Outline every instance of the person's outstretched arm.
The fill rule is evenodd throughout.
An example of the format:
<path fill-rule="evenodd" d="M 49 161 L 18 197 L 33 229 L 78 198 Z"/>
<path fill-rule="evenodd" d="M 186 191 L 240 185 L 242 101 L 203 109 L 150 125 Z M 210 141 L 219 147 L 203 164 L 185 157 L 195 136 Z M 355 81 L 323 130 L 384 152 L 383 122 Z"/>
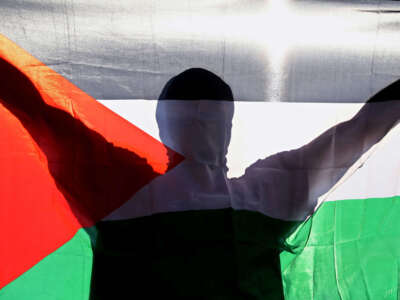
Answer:
<path fill-rule="evenodd" d="M 258 161 L 248 168 L 244 176 L 235 180 L 233 188 L 236 207 L 260 211 L 270 216 L 282 219 L 293 220 L 300 220 L 312 213 L 317 203 L 318 198 L 329 190 L 357 160 L 366 151 L 384 137 L 387 132 L 400 120 L 400 80 L 373 96 L 353 118 L 329 129 L 305 146 L 294 150 L 281 152 L 262 160 Z"/>
<path fill-rule="evenodd" d="M 28 77 L 6 60 L 0 58 L 0 106 L 5 108 L 2 116 L 18 119 L 25 130 L 27 136 L 26 143 L 32 142 L 36 144 L 37 153 L 29 153 L 25 155 L 43 155 L 44 166 L 48 169 L 58 188 L 64 195 L 69 205 L 81 224 L 86 226 L 102 218 L 131 197 L 133 193 L 158 175 L 147 162 L 146 159 L 127 149 L 116 146 L 110 142 L 100 133 L 90 128 L 72 114 L 48 104 Z M 17 133 L 11 132 L 10 136 Z"/>

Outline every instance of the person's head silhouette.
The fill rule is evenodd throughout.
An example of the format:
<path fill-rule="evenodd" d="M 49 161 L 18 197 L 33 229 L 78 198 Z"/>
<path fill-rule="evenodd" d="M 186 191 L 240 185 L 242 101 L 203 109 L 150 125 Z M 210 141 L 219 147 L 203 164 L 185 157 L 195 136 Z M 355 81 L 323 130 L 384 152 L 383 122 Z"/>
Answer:
<path fill-rule="evenodd" d="M 226 163 L 226 156 L 231 134 L 232 120 L 234 110 L 233 99 L 233 94 L 229 86 L 219 77 L 211 72 L 204 69 L 197 68 L 193 68 L 185 71 L 174 77 L 166 84 L 159 98 L 156 115 L 161 138 L 163 142 L 177 151 L 183 154 L 187 159 L 191 159 L 208 165 L 225 167 Z"/>

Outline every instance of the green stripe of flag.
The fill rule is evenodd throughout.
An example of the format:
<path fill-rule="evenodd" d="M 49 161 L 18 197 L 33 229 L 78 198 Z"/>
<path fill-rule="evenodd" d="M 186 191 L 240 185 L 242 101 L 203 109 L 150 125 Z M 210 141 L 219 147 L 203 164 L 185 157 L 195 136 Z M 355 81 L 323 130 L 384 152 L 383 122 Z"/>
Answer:
<path fill-rule="evenodd" d="M 9 300 L 89 300 L 93 257 L 92 244 L 88 230 L 80 229 L 72 239 L 54 252 L 50 254 L 29 270 L 0 290 L 0 299 Z M 41 237 L 31 237 L 35 239 Z"/>
<path fill-rule="evenodd" d="M 400 235 L 400 196 L 385 198 L 376 198 L 325 202 L 313 216 L 296 231 L 287 241 L 295 249 L 294 253 L 286 252 L 281 253 L 281 260 L 282 276 L 286 300 L 302 299 L 398 299 L 399 293 Z"/>

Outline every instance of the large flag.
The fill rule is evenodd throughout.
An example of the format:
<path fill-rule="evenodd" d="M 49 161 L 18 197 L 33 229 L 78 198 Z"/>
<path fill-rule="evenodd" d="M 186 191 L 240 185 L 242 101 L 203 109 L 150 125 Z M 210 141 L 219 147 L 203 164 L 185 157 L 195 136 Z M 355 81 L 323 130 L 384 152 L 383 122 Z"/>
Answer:
<path fill-rule="evenodd" d="M 314 1 L 304 2 L 316 15 L 297 13 L 283 4 L 247 6 L 238 0 L 234 5 L 218 4 L 218 10 L 231 11 L 222 18 L 208 5 L 181 7 L 182 11 L 191 12 L 191 20 L 177 13 L 175 1 L 148 5 L 135 0 L 139 18 L 127 19 L 121 4 L 97 4 L 74 1 L 61 7 L 43 1 L 27 5 L 6 1 L 0 14 L 6 21 L 0 28 L 10 37 L 45 63 L 39 61 L 4 36 L 0 37 L 0 115 L 2 150 L 0 157 L 1 174 L 0 205 L 2 242 L 0 248 L 0 299 L 144 299 L 168 296 L 177 298 L 220 299 L 397 299 L 399 255 L 396 205 L 399 199 L 400 158 L 396 151 L 400 145 L 398 121 L 400 117 L 398 82 L 379 93 L 365 105 L 336 102 L 362 102 L 396 78 L 396 68 L 387 64 L 397 59 L 391 39 L 393 9 L 360 4 L 352 20 L 362 27 L 356 29 L 338 17 L 329 18 L 333 26 L 321 24 L 321 31 L 328 32 L 329 39 L 314 38 L 321 51 L 310 72 L 307 53 L 318 16 L 324 14 Z M 297 22 L 295 27 L 280 26 L 286 39 L 275 35 L 273 25 L 279 22 L 279 13 Z M 339 57 L 326 63 L 327 52 L 348 53 L 356 38 L 358 45 L 344 64 Z M 307 103 L 267 103 L 231 102 L 234 94 L 236 100 L 282 100 Z M 222 101 L 211 101 L 204 89 L 219 90 L 222 85 Z M 222 76 L 233 90 L 217 76 L 203 69 L 192 69 L 184 75 L 175 76 L 189 67 L 204 67 Z M 296 57 L 291 71 L 283 71 L 286 57 L 292 55 Z M 106 9 L 110 18 L 97 18 L 98 8 Z M 270 38 L 268 46 L 256 41 L 263 34 Z M 158 101 L 137 99 L 155 99 L 172 75 Z M 370 32 L 382 43 L 372 45 Z M 189 94 L 181 95 L 183 86 L 190 86 Z M 301 29 L 310 36 L 296 37 Z M 301 51 L 290 54 L 289 45 Z M 199 92 L 193 82 L 204 85 Z M 47 35 L 48 25 L 52 21 L 52 32 Z M 194 101 L 187 101 L 194 93 L 198 93 Z M 65 27 L 57 22 L 65 17 Z M 85 92 L 95 96 L 106 108 Z M 335 103 L 321 105 L 315 101 Z"/>

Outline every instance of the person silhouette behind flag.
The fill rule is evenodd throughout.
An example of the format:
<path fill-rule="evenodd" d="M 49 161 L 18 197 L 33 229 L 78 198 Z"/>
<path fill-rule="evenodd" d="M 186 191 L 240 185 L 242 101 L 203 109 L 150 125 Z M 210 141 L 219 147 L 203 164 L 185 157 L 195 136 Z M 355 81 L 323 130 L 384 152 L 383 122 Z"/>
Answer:
<path fill-rule="evenodd" d="M 265 158 L 248 167 L 245 174 L 239 178 L 228 179 L 225 155 L 229 143 L 233 104 L 230 89 L 219 77 L 205 70 L 192 69 L 175 77 L 166 87 L 166 96 L 160 97 L 157 114 L 162 140 L 185 154 L 186 160 L 164 176 L 160 176 L 119 209 L 109 215 L 108 220 L 127 219 L 100 222 L 93 277 L 93 294 L 96 299 L 136 297 L 141 298 L 168 295 L 178 298 L 272 299 L 282 297 L 278 253 L 287 246 L 281 241 L 296 224 L 314 211 L 318 196 L 331 188 L 354 161 L 380 139 L 399 120 L 398 81 L 376 95 L 350 120 L 333 127 L 305 146 Z M 50 198 L 42 183 L 28 186 L 41 197 L 28 195 L 26 185 L 11 197 L 2 197 L 8 217 L 5 221 L 12 234 L 20 227 L 18 238 L 24 237 L 26 244 L 16 250 L 28 248 L 24 256 L 54 250 L 54 243 L 48 244 L 49 240 L 62 232 L 59 222 L 69 228 L 68 235 L 81 226 L 88 226 L 110 211 L 141 186 L 158 176 L 140 155 L 111 143 L 98 132 L 87 126 L 87 116 L 78 111 L 69 111 L 63 103 L 55 104 L 66 87 L 73 88 L 55 74 L 51 73 L 52 82 L 47 77 L 29 78 L 6 60 L 0 60 L 2 123 L 5 127 L 2 171 L 5 179 L 2 190 L 14 192 L 18 183 L 38 181 L 33 171 L 44 171 L 52 193 Z M 61 208 L 76 216 L 68 216 L 73 226 L 54 212 L 54 206 L 63 199 L 69 204 Z M 43 83 L 52 85 L 60 80 L 57 93 L 41 94 L 31 80 L 43 88 Z M 36 247 L 46 245 L 40 252 L 27 245 L 32 236 L 40 236 Z M 28 180 L 7 185 L 14 171 Z M 60 226 L 51 228 L 43 235 L 50 218 Z M 94 100 L 85 98 L 98 112 L 103 112 Z M 36 202 L 34 206 L 19 205 L 27 198 Z M 35 169 L 28 172 L 26 161 L 32 162 L 35 158 Z M 10 223 L 20 221 L 23 208 L 24 222 L 13 227 Z M 111 187 L 115 193 L 104 193 L 103 188 Z M 25 147 L 23 153 L 15 151 L 22 143 Z M 12 265 L 24 259 L 15 255 Z M 71 96 L 85 96 L 75 89 Z M 57 95 L 55 99 L 43 99 L 45 95 Z M 13 154 L 18 154 L 18 160 L 8 160 Z M 11 239 L 7 239 L 9 244 L 2 251 L 11 249 Z M 25 222 L 33 215 L 35 223 Z M 104 158 L 115 162 L 104 165 Z M 41 65 L 41 70 L 50 71 Z"/>
<path fill-rule="evenodd" d="M 99 235 L 94 264 L 93 283 L 93 299 L 123 298 L 129 295 L 145 298 L 168 296 L 176 298 L 207 299 L 283 299 L 279 262 L 279 253 L 285 248 L 284 239 L 296 226 L 314 212 L 319 197 L 331 188 L 357 159 L 384 136 L 400 117 L 399 101 L 381 101 L 396 99 L 399 83 L 396 83 L 375 96 L 350 120 L 332 127 L 307 145 L 294 150 L 281 152 L 261 160 L 248 167 L 244 175 L 230 180 L 227 176 L 226 156 L 230 140 L 234 106 L 232 90 L 222 79 L 207 70 L 196 68 L 187 70 L 171 79 L 166 85 L 159 98 L 156 115 L 162 142 L 186 157 L 183 162 L 166 174 L 154 180 L 98 225 Z M 256 133 L 261 140 L 267 138 L 261 130 Z"/>

